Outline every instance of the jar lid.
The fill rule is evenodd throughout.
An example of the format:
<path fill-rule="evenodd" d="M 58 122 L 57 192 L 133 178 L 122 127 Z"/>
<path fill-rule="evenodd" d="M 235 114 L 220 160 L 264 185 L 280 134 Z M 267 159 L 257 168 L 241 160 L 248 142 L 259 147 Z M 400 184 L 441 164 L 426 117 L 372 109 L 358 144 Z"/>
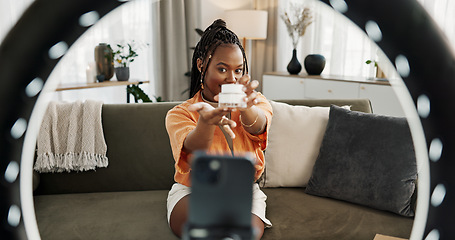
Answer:
<path fill-rule="evenodd" d="M 221 86 L 221 92 L 224 93 L 243 93 L 245 92 L 241 89 L 245 86 L 241 84 L 224 84 L 222 85 Z"/>

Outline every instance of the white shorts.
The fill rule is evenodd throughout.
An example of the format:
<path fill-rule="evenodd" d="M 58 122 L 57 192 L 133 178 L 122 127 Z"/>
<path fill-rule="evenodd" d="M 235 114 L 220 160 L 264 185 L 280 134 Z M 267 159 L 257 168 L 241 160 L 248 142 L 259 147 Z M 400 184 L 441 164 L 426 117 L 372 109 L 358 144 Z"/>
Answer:
<path fill-rule="evenodd" d="M 266 201 L 267 197 L 259 187 L 256 182 L 253 186 L 253 200 L 251 213 L 259 217 L 264 223 L 266 228 L 270 228 L 273 224 L 265 217 L 266 209 Z M 176 204 L 184 197 L 191 193 L 191 189 L 188 187 L 179 183 L 175 183 L 169 192 L 167 200 L 167 219 L 169 224 L 171 213 Z"/>

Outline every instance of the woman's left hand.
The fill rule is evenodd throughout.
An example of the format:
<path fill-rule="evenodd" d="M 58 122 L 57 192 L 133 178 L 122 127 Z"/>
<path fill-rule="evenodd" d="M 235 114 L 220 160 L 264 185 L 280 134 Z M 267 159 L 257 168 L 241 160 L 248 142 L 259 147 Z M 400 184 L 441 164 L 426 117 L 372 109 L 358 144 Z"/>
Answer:
<path fill-rule="evenodd" d="M 246 97 L 247 108 L 249 108 L 257 104 L 258 102 L 257 96 L 257 92 L 254 90 L 259 86 L 259 82 L 256 80 L 254 80 L 250 81 L 250 76 L 248 75 L 243 75 L 238 81 L 239 84 L 243 84 L 245 86 L 244 88 L 244 92 L 245 92 L 247 96 Z"/>

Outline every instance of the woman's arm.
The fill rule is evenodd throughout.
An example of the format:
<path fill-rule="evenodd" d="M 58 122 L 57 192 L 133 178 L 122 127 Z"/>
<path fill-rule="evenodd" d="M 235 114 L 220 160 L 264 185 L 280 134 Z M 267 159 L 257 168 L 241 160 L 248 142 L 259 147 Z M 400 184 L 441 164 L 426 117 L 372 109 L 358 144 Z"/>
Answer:
<path fill-rule="evenodd" d="M 254 90 L 259 86 L 259 82 L 256 80 L 250 81 L 250 76 L 246 75 L 239 79 L 239 83 L 245 85 L 244 90 L 247 96 L 246 98 L 247 108 L 243 109 L 240 109 L 241 114 L 240 119 L 242 125 L 245 130 L 251 134 L 258 135 L 264 132 L 266 128 L 267 122 L 266 116 L 262 109 L 254 105 L 258 104 L 257 96 L 257 92 Z"/>
<path fill-rule="evenodd" d="M 222 126 L 231 137 L 231 138 L 235 138 L 235 134 L 233 132 L 231 128 L 237 127 L 235 121 L 229 119 L 224 116 L 229 113 L 229 109 L 219 108 L 215 108 L 208 104 L 203 102 L 199 102 L 189 106 L 187 110 L 193 111 L 197 111 L 199 114 L 199 118 L 195 129 L 190 132 L 185 139 L 183 144 L 184 148 L 187 152 L 192 152 L 196 150 L 203 150 L 207 149 L 211 146 L 215 130 L 217 126 Z"/>
<path fill-rule="evenodd" d="M 267 121 L 266 122 L 266 117 L 262 109 L 259 108 L 255 106 L 253 106 L 247 109 L 248 110 L 241 111 L 240 120 L 242 126 L 245 130 L 251 134 L 256 135 L 262 134 L 265 130 Z"/>

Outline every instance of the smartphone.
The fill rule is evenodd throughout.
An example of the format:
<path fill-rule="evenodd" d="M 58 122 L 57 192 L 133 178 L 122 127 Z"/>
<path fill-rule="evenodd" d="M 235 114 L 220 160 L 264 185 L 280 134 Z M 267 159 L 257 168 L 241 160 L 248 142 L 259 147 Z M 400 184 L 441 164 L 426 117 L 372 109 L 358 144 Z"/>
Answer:
<path fill-rule="evenodd" d="M 255 170 L 254 165 L 254 159 L 248 156 L 242 157 L 206 155 L 205 153 L 199 152 L 194 155 L 192 162 L 191 179 L 191 193 L 189 201 L 189 212 L 188 221 L 184 233 L 185 239 L 252 239 L 253 235 L 251 223 L 252 191 Z"/>

